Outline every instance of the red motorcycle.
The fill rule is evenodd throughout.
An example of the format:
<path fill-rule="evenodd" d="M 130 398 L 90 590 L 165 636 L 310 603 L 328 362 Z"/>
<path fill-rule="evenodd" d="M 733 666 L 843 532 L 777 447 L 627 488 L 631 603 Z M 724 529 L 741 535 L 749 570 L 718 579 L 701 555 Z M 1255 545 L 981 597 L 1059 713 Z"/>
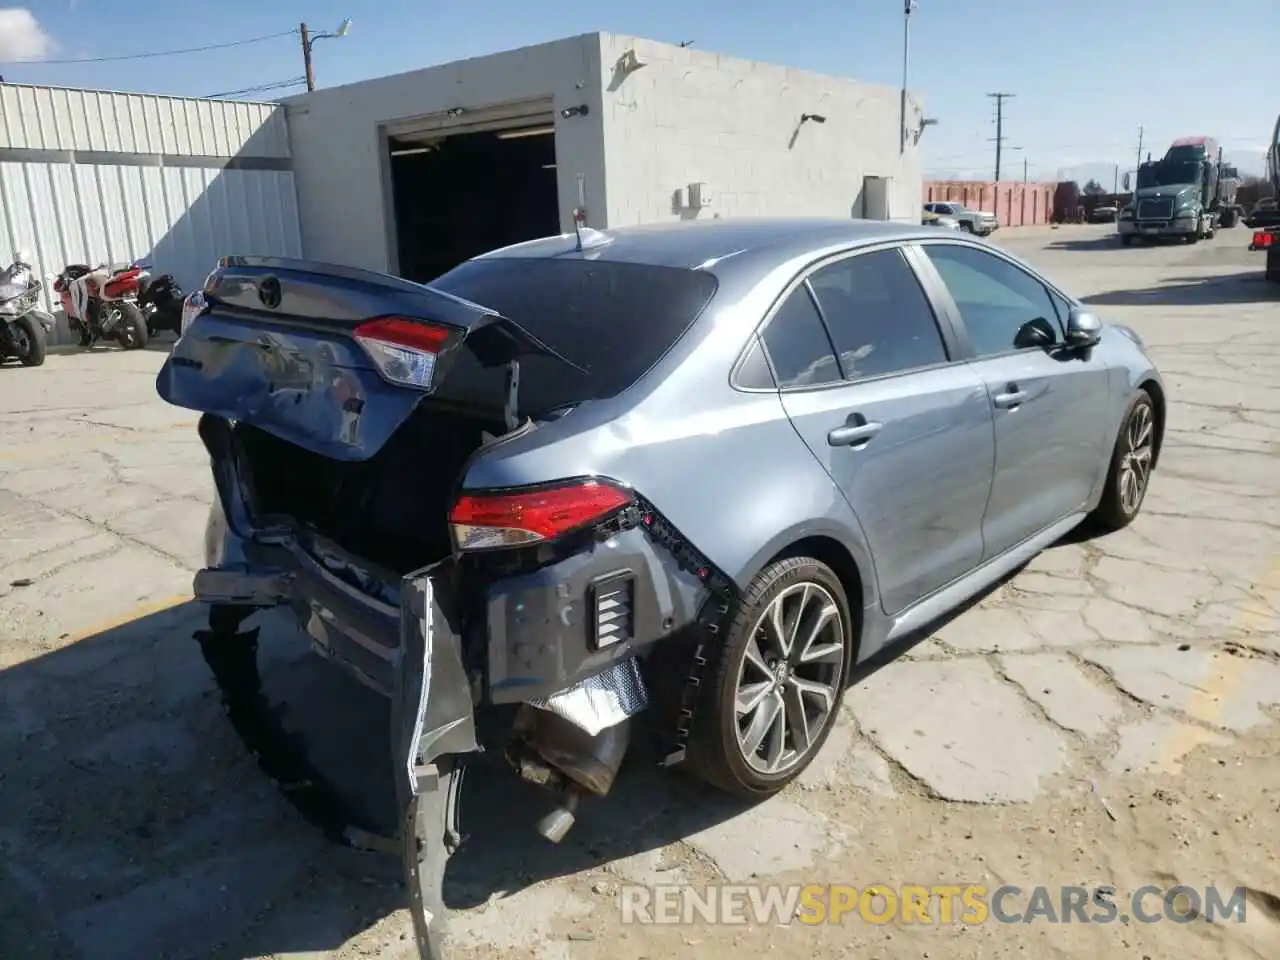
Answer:
<path fill-rule="evenodd" d="M 60 274 L 48 276 L 66 314 L 71 331 L 77 335 L 80 346 L 89 347 L 101 340 L 113 340 L 126 349 L 138 349 L 146 345 L 148 338 L 147 324 L 138 302 L 140 290 L 149 276 L 148 268 L 139 261 L 127 266 L 115 268 L 105 265 L 92 268 L 83 264 L 68 264 Z"/>

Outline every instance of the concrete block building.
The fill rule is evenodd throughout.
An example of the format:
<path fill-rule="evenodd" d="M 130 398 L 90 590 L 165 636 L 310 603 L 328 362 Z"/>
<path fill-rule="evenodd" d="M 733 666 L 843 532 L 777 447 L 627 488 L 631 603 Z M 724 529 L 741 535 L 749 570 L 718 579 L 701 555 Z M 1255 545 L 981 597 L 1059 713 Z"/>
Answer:
<path fill-rule="evenodd" d="M 661 220 L 743 216 L 810 215 L 917 221 L 922 182 L 916 142 L 923 124 L 920 104 L 908 96 L 905 147 L 900 140 L 900 91 L 621 35 L 593 33 L 288 98 L 285 102 L 304 250 L 310 258 L 393 272 L 423 282 L 482 250 L 572 229 L 575 218 L 594 229 Z"/>

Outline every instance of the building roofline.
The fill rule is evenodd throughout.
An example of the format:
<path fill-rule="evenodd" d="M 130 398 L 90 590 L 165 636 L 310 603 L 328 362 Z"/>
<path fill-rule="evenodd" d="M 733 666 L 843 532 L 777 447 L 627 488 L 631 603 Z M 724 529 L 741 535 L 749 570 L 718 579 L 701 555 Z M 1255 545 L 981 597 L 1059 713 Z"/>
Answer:
<path fill-rule="evenodd" d="M 69 92 L 107 94 L 125 96 L 151 97 L 158 99 L 181 100 L 216 103 L 238 103 L 250 105 L 277 107 L 282 105 L 280 101 L 261 101 L 224 98 L 196 97 L 177 94 L 122 90 L 103 88 L 75 87 L 55 84 L 45 84 L 5 81 L 0 81 L 0 88 L 21 88 L 51 90 L 60 90 Z"/>

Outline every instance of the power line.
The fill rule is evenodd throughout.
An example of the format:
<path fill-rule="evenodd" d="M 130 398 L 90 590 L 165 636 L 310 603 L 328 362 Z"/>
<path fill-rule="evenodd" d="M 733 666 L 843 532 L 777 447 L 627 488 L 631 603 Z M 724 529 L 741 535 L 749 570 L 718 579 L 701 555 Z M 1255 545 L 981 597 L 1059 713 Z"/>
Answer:
<path fill-rule="evenodd" d="M 271 82 L 234 90 L 205 95 L 203 99 L 229 98 L 250 93 L 254 93 L 286 88 L 301 85 L 306 82 L 306 78 L 301 76 L 291 79 Z"/>
<path fill-rule="evenodd" d="M 147 52 L 133 54 L 53 60 L 32 58 L 2 61 L 0 63 L 12 64 L 64 65 L 126 61 L 198 53 L 247 45 L 298 34 L 297 30 L 293 29 L 272 34 L 197 47 Z"/>
<path fill-rule="evenodd" d="M 1000 179 L 1001 159 L 1003 142 L 1006 138 L 1003 133 L 1003 108 L 1005 100 L 1014 97 L 1014 94 L 997 92 L 986 95 L 996 101 L 996 136 L 994 140 L 996 147 L 994 180 L 998 183 Z"/>

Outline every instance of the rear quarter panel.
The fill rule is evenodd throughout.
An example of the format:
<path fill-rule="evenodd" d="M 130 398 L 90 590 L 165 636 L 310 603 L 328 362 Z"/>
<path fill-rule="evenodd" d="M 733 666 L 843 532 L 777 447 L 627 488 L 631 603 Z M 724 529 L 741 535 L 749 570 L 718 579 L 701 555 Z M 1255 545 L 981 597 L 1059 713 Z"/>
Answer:
<path fill-rule="evenodd" d="M 605 475 L 631 486 L 647 499 L 704 555 L 743 589 L 772 556 L 805 536 L 827 536 L 845 547 L 862 573 L 865 605 L 875 601 L 874 577 L 858 522 L 846 500 L 794 430 L 776 393 L 746 393 L 731 387 L 729 373 L 760 319 L 803 262 L 788 264 L 744 287 L 723 283 L 709 309 L 682 341 L 639 383 L 612 400 L 588 404 L 514 441 L 499 444 L 472 463 L 463 481 L 466 488 L 501 487 L 586 475 Z M 827 254 L 818 250 L 808 260 Z"/>

